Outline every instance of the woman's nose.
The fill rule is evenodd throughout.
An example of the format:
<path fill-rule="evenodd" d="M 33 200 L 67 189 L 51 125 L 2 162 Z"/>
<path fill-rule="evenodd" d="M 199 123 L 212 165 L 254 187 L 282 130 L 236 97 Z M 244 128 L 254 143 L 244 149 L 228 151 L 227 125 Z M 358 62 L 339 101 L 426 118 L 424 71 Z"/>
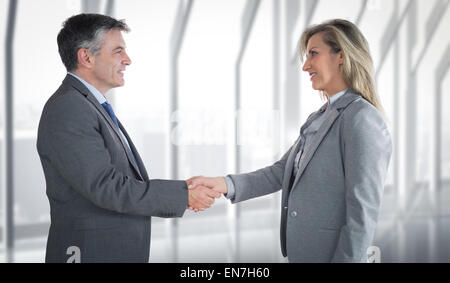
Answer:
<path fill-rule="evenodd" d="M 307 59 L 303 65 L 302 70 L 306 72 L 310 67 L 309 59 Z"/>

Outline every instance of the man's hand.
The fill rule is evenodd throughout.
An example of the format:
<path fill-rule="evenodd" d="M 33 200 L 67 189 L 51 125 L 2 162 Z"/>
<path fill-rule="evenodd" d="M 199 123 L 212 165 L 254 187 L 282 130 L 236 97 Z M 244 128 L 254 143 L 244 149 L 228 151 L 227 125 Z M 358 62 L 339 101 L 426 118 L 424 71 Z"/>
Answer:
<path fill-rule="evenodd" d="M 199 186 L 202 186 L 210 188 L 215 191 L 221 194 L 225 194 L 228 193 L 226 182 L 224 177 L 212 177 L 196 176 L 187 180 L 189 190 L 190 189 L 194 189 Z"/>
<path fill-rule="evenodd" d="M 209 207 L 214 203 L 215 199 L 216 198 L 220 198 L 221 194 L 212 190 L 208 187 L 199 185 L 194 188 L 188 190 L 188 209 L 194 210 L 195 212 L 202 211 Z M 190 185 L 190 181 L 187 181 L 188 186 Z"/>

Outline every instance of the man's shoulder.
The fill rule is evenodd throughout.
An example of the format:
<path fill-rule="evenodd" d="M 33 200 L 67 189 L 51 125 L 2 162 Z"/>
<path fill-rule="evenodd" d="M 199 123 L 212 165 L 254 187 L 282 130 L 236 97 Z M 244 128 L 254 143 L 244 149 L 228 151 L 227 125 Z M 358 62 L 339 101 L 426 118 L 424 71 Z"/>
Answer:
<path fill-rule="evenodd" d="M 59 108 L 61 107 L 66 108 L 86 107 L 86 97 L 80 93 L 80 91 L 74 87 L 69 83 L 67 81 L 63 81 L 63 82 L 47 101 L 44 107 L 44 111 L 54 108 Z"/>
<path fill-rule="evenodd" d="M 90 103 L 87 98 L 74 87 L 63 82 L 63 83 L 48 100 L 45 105 L 42 112 L 39 129 L 51 129 L 56 124 L 69 126 L 73 123 L 82 124 L 87 123 L 91 123 L 96 120 L 95 110 L 89 105 Z"/>

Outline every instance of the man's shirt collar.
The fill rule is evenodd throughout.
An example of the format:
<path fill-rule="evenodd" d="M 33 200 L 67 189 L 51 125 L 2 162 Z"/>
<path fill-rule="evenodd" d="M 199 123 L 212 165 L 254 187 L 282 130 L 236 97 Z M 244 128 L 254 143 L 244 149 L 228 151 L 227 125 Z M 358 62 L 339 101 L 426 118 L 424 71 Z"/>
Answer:
<path fill-rule="evenodd" d="M 107 101 L 104 95 L 93 86 L 75 74 L 70 72 L 67 73 L 69 74 L 76 78 L 85 85 L 88 89 L 94 96 L 98 101 L 101 105 L 102 104 Z"/>

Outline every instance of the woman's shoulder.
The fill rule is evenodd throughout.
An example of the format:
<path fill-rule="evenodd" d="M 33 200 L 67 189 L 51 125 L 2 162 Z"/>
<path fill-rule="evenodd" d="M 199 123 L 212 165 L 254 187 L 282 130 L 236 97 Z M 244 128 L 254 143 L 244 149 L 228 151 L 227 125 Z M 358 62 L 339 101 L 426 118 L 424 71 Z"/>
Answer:
<path fill-rule="evenodd" d="M 341 114 L 344 123 L 352 127 L 366 127 L 371 128 L 374 126 L 385 129 L 388 128 L 383 117 L 379 110 L 368 101 L 361 96 L 355 100 L 346 107 Z"/>
<path fill-rule="evenodd" d="M 345 111 L 344 111 L 347 115 L 351 113 L 354 114 L 362 112 L 367 114 L 370 115 L 381 115 L 377 109 L 368 101 L 363 97 L 360 94 L 359 97 L 346 107 Z"/>

